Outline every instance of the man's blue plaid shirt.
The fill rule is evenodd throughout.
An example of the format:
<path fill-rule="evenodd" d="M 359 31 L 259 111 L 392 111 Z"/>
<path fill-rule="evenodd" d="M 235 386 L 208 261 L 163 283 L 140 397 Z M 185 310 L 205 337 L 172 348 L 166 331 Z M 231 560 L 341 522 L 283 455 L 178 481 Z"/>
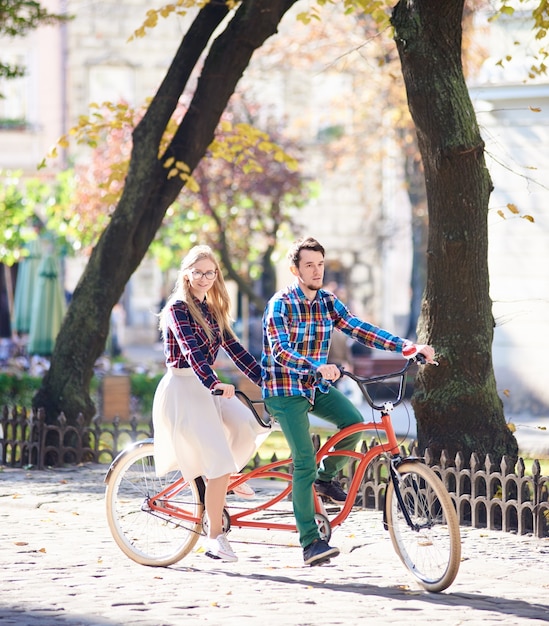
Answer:
<path fill-rule="evenodd" d="M 308 300 L 296 281 L 291 285 L 273 296 L 268 304 L 263 317 L 262 390 L 263 397 L 302 395 L 314 403 L 315 383 L 315 372 L 320 365 L 326 364 L 333 330 L 337 328 L 347 335 L 367 346 L 401 353 L 403 348 L 409 342 L 371 324 L 362 321 L 351 313 L 344 303 L 332 293 L 321 289 L 313 301 Z"/>

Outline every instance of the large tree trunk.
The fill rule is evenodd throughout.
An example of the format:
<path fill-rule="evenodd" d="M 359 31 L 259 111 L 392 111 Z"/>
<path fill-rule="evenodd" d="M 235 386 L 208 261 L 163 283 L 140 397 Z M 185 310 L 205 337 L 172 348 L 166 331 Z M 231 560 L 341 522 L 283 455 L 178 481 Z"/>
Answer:
<path fill-rule="evenodd" d="M 192 72 L 214 33 L 228 13 L 224 2 L 212 0 L 199 13 L 183 39 L 164 80 L 144 117 L 133 133 L 133 148 L 129 171 L 122 196 L 109 225 L 100 237 L 75 291 L 68 311 L 57 339 L 50 367 L 32 404 L 45 409 L 48 422 L 53 422 L 62 410 L 71 424 L 81 412 L 88 423 L 96 411 L 88 393 L 95 362 L 104 349 L 108 333 L 111 310 L 120 297 L 127 282 L 143 258 L 161 223 L 167 209 L 181 190 L 184 182 L 178 177 L 167 179 L 168 170 L 162 164 L 170 157 L 185 162 L 193 171 L 211 142 L 221 115 L 253 53 L 269 37 L 274 34 L 281 19 L 296 0 L 244 0 L 228 24 L 211 45 L 190 106 L 165 154 L 159 158 L 159 145 L 165 129 Z"/>
<path fill-rule="evenodd" d="M 505 424 L 502 403 L 497 393 L 492 361 L 493 319 L 489 292 L 487 216 L 492 183 L 485 164 L 483 143 L 465 81 L 461 60 L 462 17 L 464 0 L 401 0 L 394 9 L 392 19 L 406 86 L 409 106 L 416 128 L 425 171 L 429 218 L 427 281 L 418 331 L 420 339 L 436 347 L 440 367 L 424 367 L 418 377 L 412 402 L 417 419 L 420 448 L 430 447 L 436 454 L 445 449 L 452 455 L 462 450 L 467 462 L 472 452 L 517 458 L 517 442 Z"/>

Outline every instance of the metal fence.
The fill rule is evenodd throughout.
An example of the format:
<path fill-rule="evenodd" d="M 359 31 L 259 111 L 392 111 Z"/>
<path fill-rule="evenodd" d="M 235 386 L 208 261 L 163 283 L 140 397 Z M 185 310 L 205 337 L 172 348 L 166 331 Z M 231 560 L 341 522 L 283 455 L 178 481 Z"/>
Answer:
<path fill-rule="evenodd" d="M 465 464 L 463 455 L 459 452 L 453 460 L 443 452 L 438 463 L 434 462 L 430 451 L 428 448 L 423 455 L 425 461 L 441 479 L 449 493 L 458 514 L 460 525 L 510 532 L 515 532 L 520 535 L 531 534 L 537 537 L 549 537 L 549 477 L 542 475 L 539 461 L 533 461 L 531 474 L 526 474 L 525 462 L 520 457 L 515 467 L 505 456 L 498 466 L 488 454 L 483 460 L 476 454 L 472 454 L 468 465 Z M 362 484 L 360 494 L 363 506 L 382 510 L 388 473 L 384 460 L 375 460 L 368 469 Z M 412 456 L 418 456 L 418 451 L 412 448 L 409 452 Z"/>
<path fill-rule="evenodd" d="M 462 525 L 522 534 L 532 534 L 537 537 L 549 537 L 549 477 L 542 475 L 539 462 L 534 460 L 531 474 L 526 474 L 523 460 L 519 459 L 515 467 L 504 457 L 498 466 L 488 454 L 483 460 L 473 453 L 467 466 L 461 452 L 452 460 L 443 452 L 438 463 L 434 463 L 430 450 L 424 453 L 425 462 L 438 474 L 450 494 Z M 75 425 L 69 425 L 63 413 L 58 418 L 56 424 L 46 424 L 43 410 L 28 413 L 4 407 L 0 421 L 1 465 L 15 467 L 33 467 L 39 469 L 91 462 L 109 464 L 129 443 L 152 437 L 152 423 L 140 421 L 135 417 L 126 422 L 117 418 L 108 422 L 98 415 L 88 427 L 81 416 Z M 360 488 L 359 505 L 382 511 L 388 474 L 384 459 L 377 459 L 368 468 Z M 343 484 L 352 477 L 354 466 L 352 462 L 341 476 Z M 409 450 L 403 449 L 401 454 L 418 456 L 413 446 Z M 368 443 L 362 441 L 363 451 L 377 443 L 373 440 Z M 321 443 L 318 435 L 313 435 L 313 442 L 317 450 Z M 257 466 L 260 460 L 257 455 L 250 465 Z"/>
<path fill-rule="evenodd" d="M 97 463 L 109 463 L 130 443 L 152 436 L 152 423 L 140 421 L 135 417 L 124 422 L 117 417 L 108 422 L 98 415 L 93 419 L 91 425 L 87 426 L 83 416 L 79 416 L 75 425 L 68 424 L 63 412 L 57 419 L 57 424 L 46 424 L 44 409 L 29 412 L 15 409 L 10 410 L 5 405 L 0 422 L 0 434 L 1 464 L 13 467 L 33 467 L 39 469 L 92 462 Z"/>

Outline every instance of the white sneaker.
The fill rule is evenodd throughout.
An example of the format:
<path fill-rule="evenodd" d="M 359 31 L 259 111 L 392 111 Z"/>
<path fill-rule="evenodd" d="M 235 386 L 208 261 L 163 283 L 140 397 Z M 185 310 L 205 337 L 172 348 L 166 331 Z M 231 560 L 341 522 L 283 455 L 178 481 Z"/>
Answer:
<path fill-rule="evenodd" d="M 211 558 L 229 562 L 234 562 L 238 561 L 238 557 L 233 551 L 225 534 L 221 534 L 215 538 L 208 538 L 207 542 L 205 555 Z"/>
<path fill-rule="evenodd" d="M 240 485 L 235 486 L 230 489 L 234 494 L 245 499 L 249 498 L 253 498 L 255 496 L 255 492 L 248 482 L 244 482 L 239 484 Z M 232 475 L 231 480 L 238 478 L 238 475 Z"/>

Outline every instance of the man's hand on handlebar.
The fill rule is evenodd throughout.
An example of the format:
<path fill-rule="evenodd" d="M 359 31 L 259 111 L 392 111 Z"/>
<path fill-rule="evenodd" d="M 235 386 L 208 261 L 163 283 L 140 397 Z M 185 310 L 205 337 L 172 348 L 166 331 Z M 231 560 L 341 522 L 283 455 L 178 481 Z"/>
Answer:
<path fill-rule="evenodd" d="M 334 382 L 338 380 L 341 376 L 341 372 L 338 366 L 334 364 L 323 364 L 318 367 L 316 371 L 316 375 L 327 381 Z"/>
<path fill-rule="evenodd" d="M 212 392 L 216 395 L 221 396 L 227 398 L 231 398 L 235 396 L 235 389 L 234 385 L 225 383 L 218 383 L 213 387 Z"/>
<path fill-rule="evenodd" d="M 438 365 L 438 363 L 435 359 L 435 351 L 433 347 L 429 345 L 419 344 L 408 344 L 403 350 L 403 356 L 406 358 L 414 358 L 419 354 L 423 355 L 425 363 L 431 364 Z"/>

